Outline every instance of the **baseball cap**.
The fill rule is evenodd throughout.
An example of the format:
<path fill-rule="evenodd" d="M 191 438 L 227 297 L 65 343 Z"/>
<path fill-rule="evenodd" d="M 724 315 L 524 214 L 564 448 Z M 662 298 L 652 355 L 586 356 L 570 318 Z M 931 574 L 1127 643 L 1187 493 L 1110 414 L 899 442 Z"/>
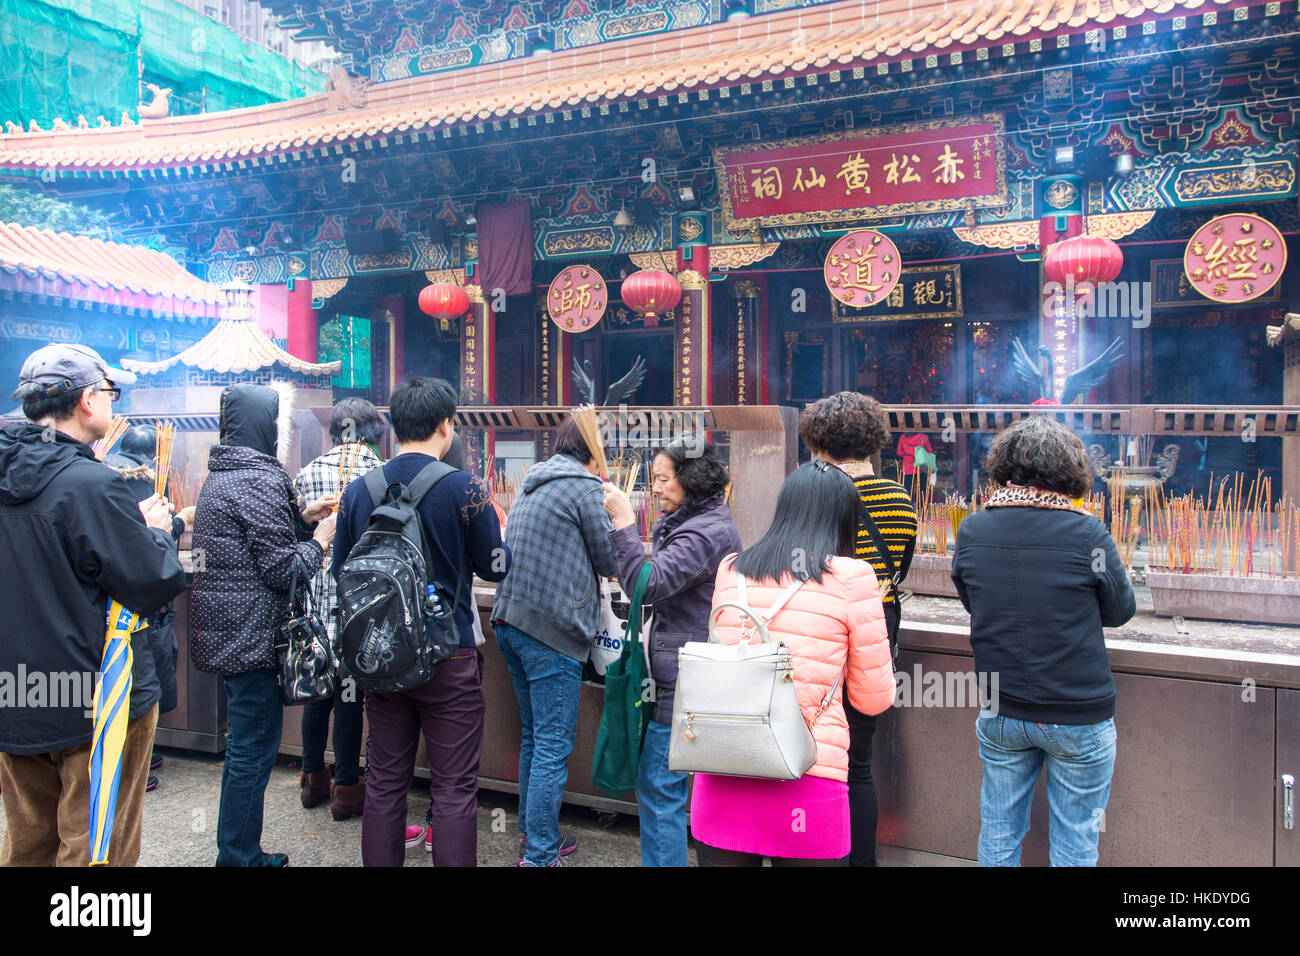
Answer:
<path fill-rule="evenodd" d="M 116 385 L 135 384 L 136 377 L 133 373 L 110 366 L 94 349 L 78 344 L 52 344 L 39 349 L 28 357 L 21 370 L 19 386 L 12 395 L 13 400 L 23 400 L 43 393 L 51 397 L 91 385 L 96 385 L 108 378 Z"/>

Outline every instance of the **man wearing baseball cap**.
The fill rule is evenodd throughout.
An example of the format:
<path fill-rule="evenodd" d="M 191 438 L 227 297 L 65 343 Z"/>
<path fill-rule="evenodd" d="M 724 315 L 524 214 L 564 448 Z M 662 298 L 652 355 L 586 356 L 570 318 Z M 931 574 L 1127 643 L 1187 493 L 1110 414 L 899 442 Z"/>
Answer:
<path fill-rule="evenodd" d="M 156 495 L 137 503 L 122 476 L 95 459 L 89 444 L 107 435 L 113 416 L 112 406 L 135 375 L 109 366 L 96 351 L 80 345 L 53 344 L 37 350 L 25 361 L 15 393 L 29 421 L 0 428 L 0 639 L 0 791 L 7 822 L 0 866 L 86 865 L 89 861 L 89 770 L 92 728 L 90 689 L 104 650 L 106 605 L 111 596 L 141 615 L 153 615 L 185 588 L 185 574 L 174 552 L 169 504 Z M 133 636 L 133 687 L 109 857 L 110 865 L 134 865 L 140 853 L 142 807 L 160 692 L 145 632 Z"/>

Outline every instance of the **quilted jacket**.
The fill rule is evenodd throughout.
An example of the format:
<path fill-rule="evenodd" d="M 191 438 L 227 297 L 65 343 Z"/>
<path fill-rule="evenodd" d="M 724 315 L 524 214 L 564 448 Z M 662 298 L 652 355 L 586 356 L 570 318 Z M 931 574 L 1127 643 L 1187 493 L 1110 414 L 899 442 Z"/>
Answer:
<path fill-rule="evenodd" d="M 833 557 L 820 583 L 808 579 L 768 624 L 770 639 L 782 642 L 790 649 L 798 698 L 806 720 L 812 720 L 822 700 L 842 673 L 844 677 L 841 688 L 812 728 L 818 751 L 816 762 L 809 775 L 847 781 L 849 732 L 841 700 L 846 689 L 853 707 L 865 714 L 876 715 L 889 709 L 895 697 L 895 684 L 884 616 L 875 574 L 869 563 L 846 557 Z M 762 616 L 794 581 L 788 576 L 781 583 L 747 581 L 747 605 Z M 731 555 L 720 565 L 712 606 L 741 601 Z M 742 617 L 732 608 L 720 614 L 716 633 L 722 643 L 738 642 Z"/>

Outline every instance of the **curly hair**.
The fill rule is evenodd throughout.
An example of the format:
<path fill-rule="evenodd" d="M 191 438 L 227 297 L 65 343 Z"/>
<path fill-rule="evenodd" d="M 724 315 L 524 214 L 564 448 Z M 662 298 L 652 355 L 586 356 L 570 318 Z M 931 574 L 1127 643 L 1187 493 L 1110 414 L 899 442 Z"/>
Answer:
<path fill-rule="evenodd" d="M 890 436 L 887 417 L 881 405 L 872 397 L 854 391 L 842 391 L 813 403 L 801 413 L 798 433 L 811 451 L 829 456 L 837 461 L 859 461 L 868 459 L 884 447 Z"/>
<path fill-rule="evenodd" d="M 1001 485 L 1012 484 L 1042 488 L 1078 498 L 1091 490 L 1093 482 L 1088 459 L 1080 439 L 1073 431 L 1053 419 L 1040 415 L 1034 415 L 1017 421 L 996 435 L 985 458 L 984 468 L 993 480 Z"/>
<path fill-rule="evenodd" d="M 689 440 L 679 439 L 656 451 L 656 456 L 663 455 L 672 462 L 675 479 L 685 492 L 684 506 L 686 510 L 692 510 L 724 490 L 731 478 L 712 444 Z"/>

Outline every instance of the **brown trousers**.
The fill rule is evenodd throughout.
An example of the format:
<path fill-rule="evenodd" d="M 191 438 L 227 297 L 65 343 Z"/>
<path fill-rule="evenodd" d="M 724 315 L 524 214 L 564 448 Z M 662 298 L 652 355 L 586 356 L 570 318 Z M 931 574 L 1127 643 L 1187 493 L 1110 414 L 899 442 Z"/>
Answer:
<path fill-rule="evenodd" d="M 90 859 L 89 833 L 90 765 L 91 742 L 77 747 L 38 755 L 15 755 L 0 753 L 0 788 L 6 819 L 5 841 L 0 854 L 0 866 L 88 866 Z M 108 857 L 109 866 L 134 866 L 140 856 L 143 802 L 159 709 L 155 707 L 128 723 L 113 830 Z"/>

